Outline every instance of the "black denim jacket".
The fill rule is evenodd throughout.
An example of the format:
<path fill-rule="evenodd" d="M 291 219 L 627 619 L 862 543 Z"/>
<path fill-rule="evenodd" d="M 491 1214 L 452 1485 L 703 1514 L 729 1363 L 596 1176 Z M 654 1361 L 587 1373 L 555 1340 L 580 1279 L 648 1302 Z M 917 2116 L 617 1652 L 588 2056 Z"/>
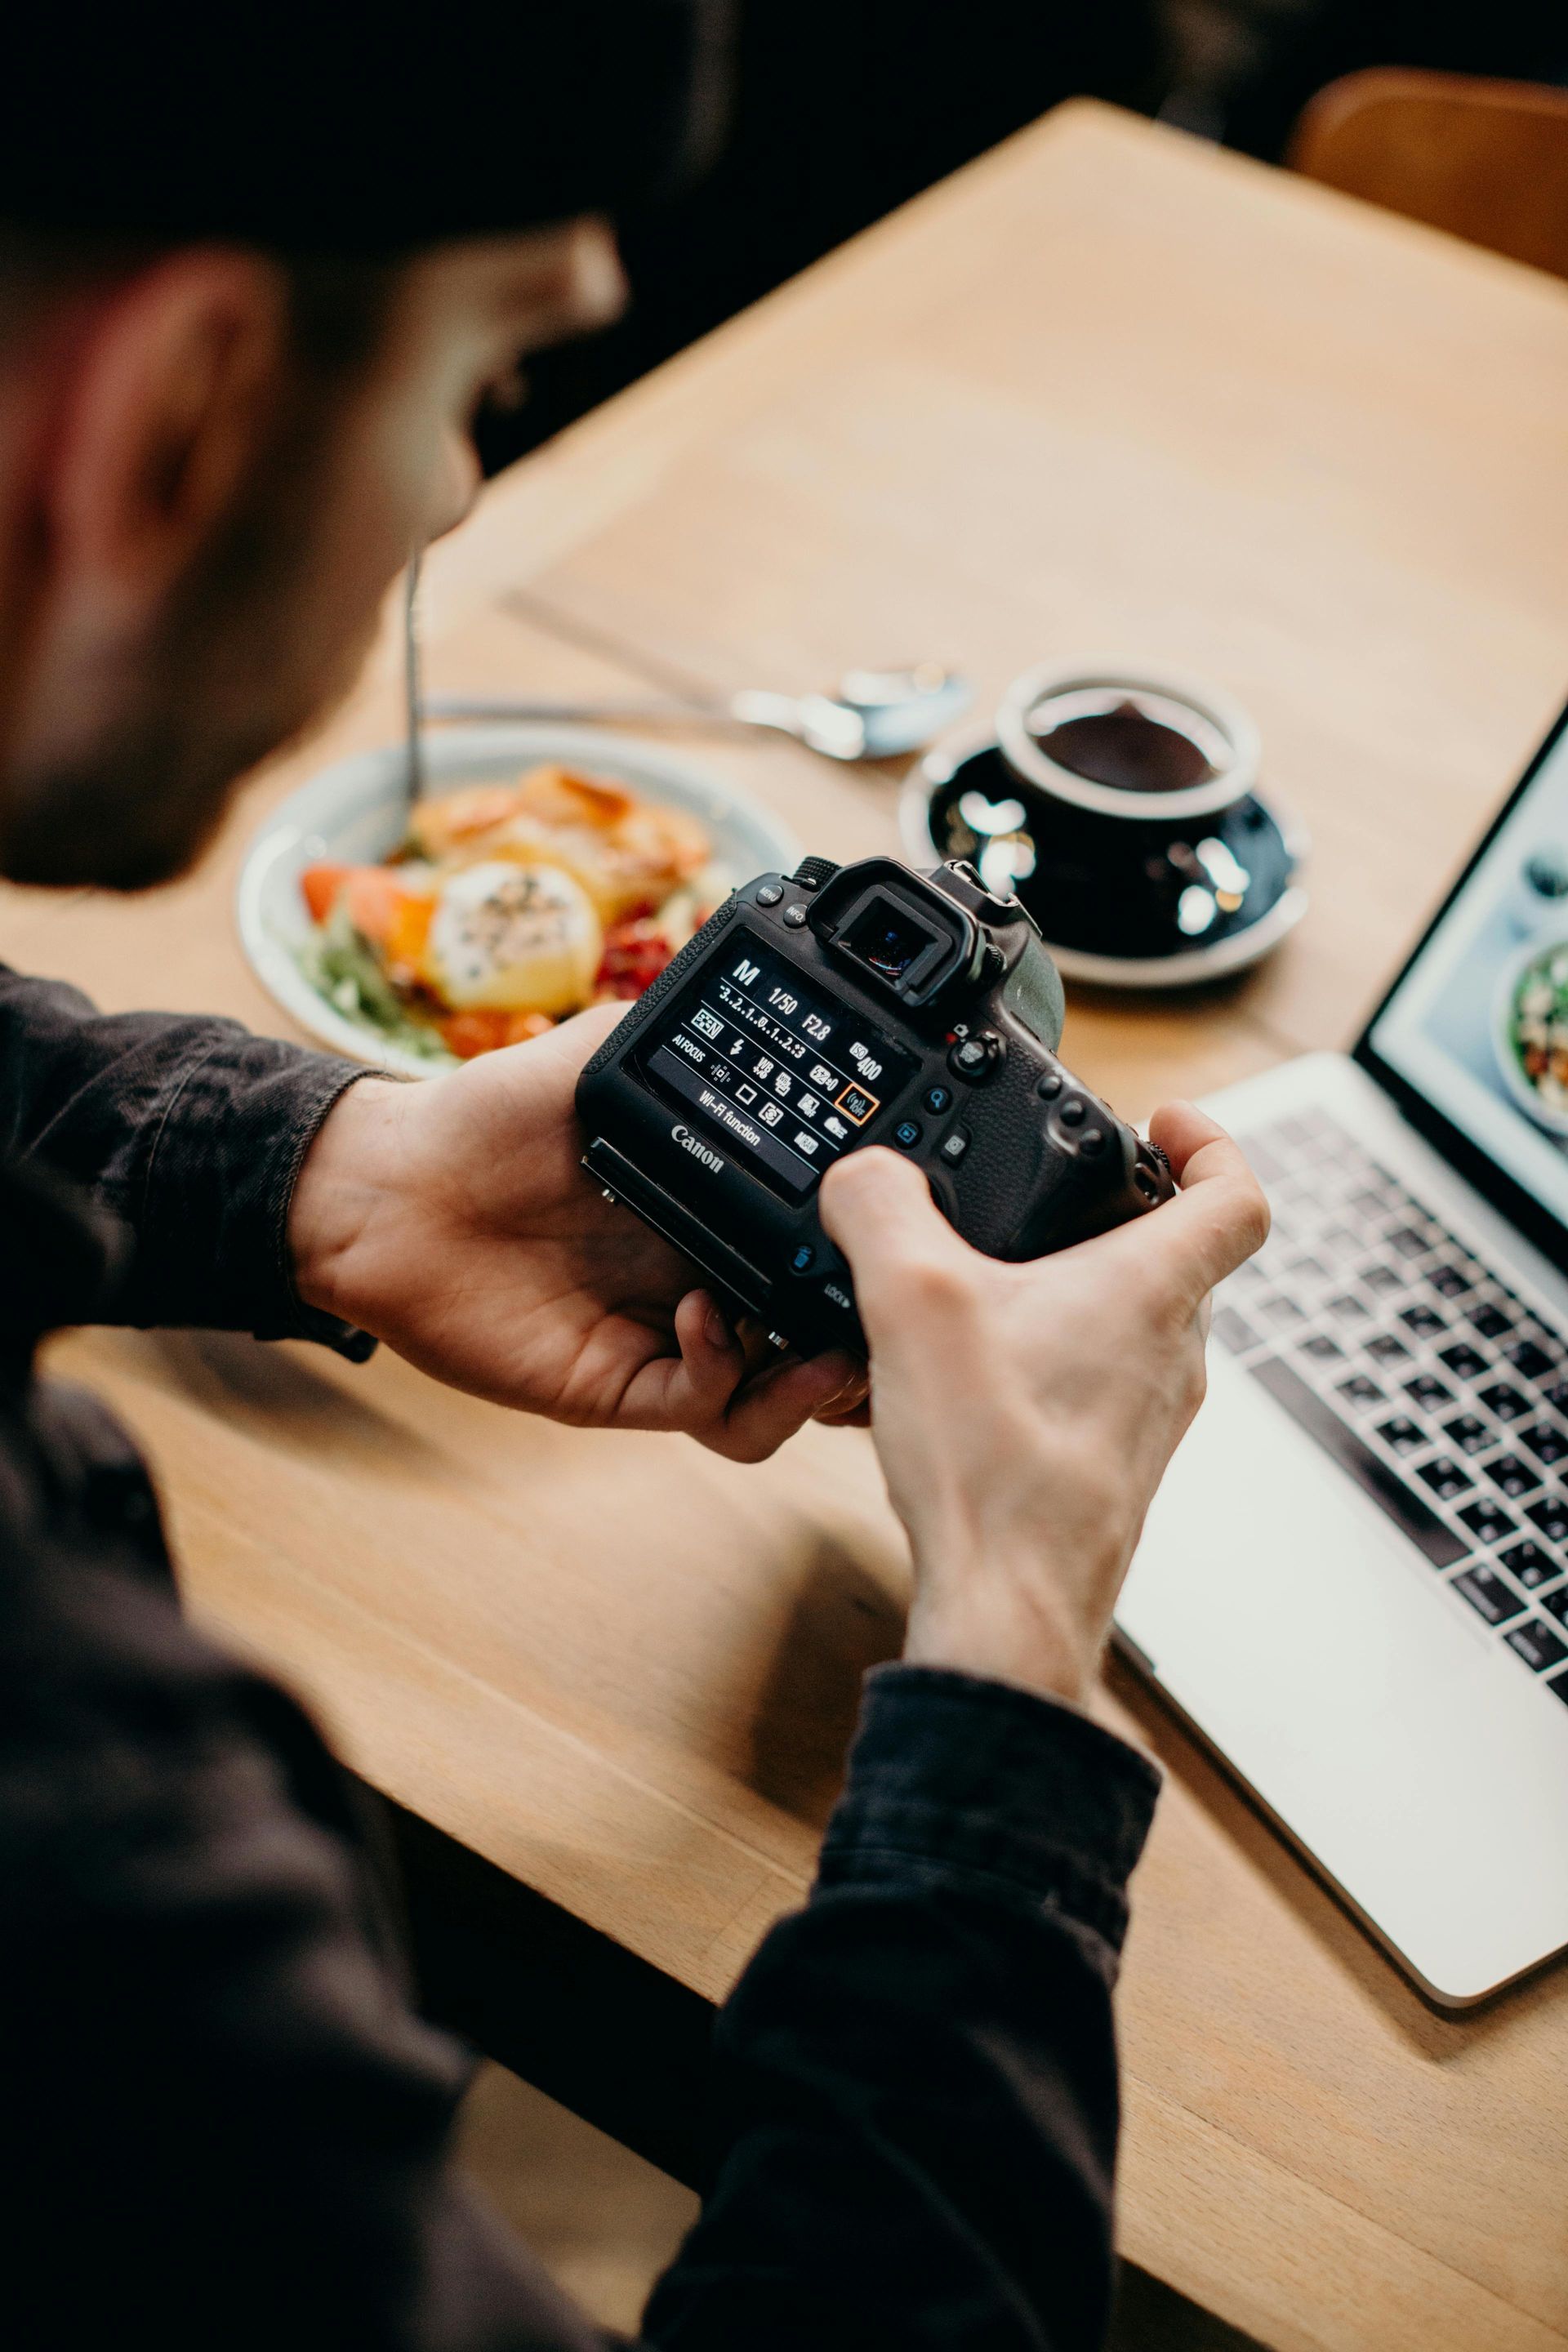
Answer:
<path fill-rule="evenodd" d="M 300 1307 L 290 1286 L 285 1217 L 302 1154 L 352 1071 L 210 1019 L 100 1015 L 74 991 L 0 972 L 0 2074 L 9 2187 L 0 2203 L 0 2334 L 18 2347 L 100 2347 L 135 2333 L 173 2352 L 603 2347 L 604 2339 L 469 2193 L 448 2158 L 465 2054 L 411 2014 L 374 1933 L 353 1815 L 330 1758 L 294 1702 L 181 1619 L 153 1491 L 132 1444 L 95 1399 L 33 1379 L 37 1339 L 62 1321 L 191 1324 L 317 1338 L 355 1355 L 366 1342 Z M 750 2352 L 767 2347 L 1082 2347 L 1100 2342 L 1108 2313 L 1117 2098 L 1110 1987 L 1157 1778 L 1142 1757 L 1070 1710 L 957 1674 L 894 1666 L 876 1672 L 809 1903 L 769 1934 L 718 2021 L 716 2187 L 645 2317 L 648 2346 Z"/>

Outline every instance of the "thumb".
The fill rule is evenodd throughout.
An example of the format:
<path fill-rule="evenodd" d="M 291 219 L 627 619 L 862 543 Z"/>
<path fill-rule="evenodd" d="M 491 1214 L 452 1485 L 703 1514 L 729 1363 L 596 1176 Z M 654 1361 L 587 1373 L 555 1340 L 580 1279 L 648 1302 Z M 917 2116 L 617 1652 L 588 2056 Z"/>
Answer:
<path fill-rule="evenodd" d="M 973 1255 L 935 1205 L 926 1179 L 918 1168 L 883 1147 L 867 1147 L 850 1153 L 826 1174 L 821 1190 L 820 1213 L 825 1229 L 849 1263 L 863 1308 L 873 1302 L 885 1276 L 920 1265 L 931 1266 L 962 1262 Z"/>
<path fill-rule="evenodd" d="M 580 1069 L 602 1045 L 630 1009 L 629 1003 L 617 999 L 594 1005 L 557 1024 L 534 1043 L 568 1060 L 574 1069 Z"/>

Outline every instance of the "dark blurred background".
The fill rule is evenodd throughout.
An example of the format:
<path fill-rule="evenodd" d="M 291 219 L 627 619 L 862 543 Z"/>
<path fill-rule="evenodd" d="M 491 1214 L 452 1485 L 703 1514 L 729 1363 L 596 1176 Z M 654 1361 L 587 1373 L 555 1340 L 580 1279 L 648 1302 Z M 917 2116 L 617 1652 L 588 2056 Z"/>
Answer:
<path fill-rule="evenodd" d="M 934 181 L 1074 93 L 1100 96 L 1275 162 L 1307 100 L 1337 77 L 1369 65 L 1400 65 L 1568 85 L 1568 11 L 1545 0 L 1090 0 L 1074 8 L 1003 0 L 740 0 L 740 91 L 726 156 L 703 186 L 677 204 L 623 220 L 620 230 L 635 299 L 626 319 L 607 337 L 531 362 L 525 405 L 483 420 L 480 442 L 488 471 L 497 469 Z"/>
<path fill-rule="evenodd" d="M 1558 85 L 1568 83 L 1568 13 L 1551 0 L 1166 0 L 1160 11 L 1173 62 L 1171 84 L 1156 110 L 1186 127 L 1270 161 L 1280 160 L 1297 116 L 1313 93 L 1347 72 L 1372 66 L 1400 65 Z"/>

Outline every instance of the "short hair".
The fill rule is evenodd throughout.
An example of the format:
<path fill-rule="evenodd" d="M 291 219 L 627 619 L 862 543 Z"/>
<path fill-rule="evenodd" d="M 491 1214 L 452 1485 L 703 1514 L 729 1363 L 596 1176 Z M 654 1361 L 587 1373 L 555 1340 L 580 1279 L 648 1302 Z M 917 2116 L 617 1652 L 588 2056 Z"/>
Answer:
<path fill-rule="evenodd" d="M 353 374 L 369 362 L 381 344 L 393 291 L 406 261 L 376 257 L 300 257 L 267 253 L 266 259 L 281 272 L 286 285 L 292 356 L 311 374 L 326 378 Z M 0 223 L 0 359 L 12 354 L 63 300 L 123 281 L 189 242 L 178 239 L 115 237 L 68 231 L 33 229 Z"/>

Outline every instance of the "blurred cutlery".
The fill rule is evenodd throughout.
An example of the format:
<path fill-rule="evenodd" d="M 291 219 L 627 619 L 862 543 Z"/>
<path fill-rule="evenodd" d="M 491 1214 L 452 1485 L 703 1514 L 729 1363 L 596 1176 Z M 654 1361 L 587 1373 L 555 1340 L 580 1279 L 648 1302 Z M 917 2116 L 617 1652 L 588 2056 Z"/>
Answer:
<path fill-rule="evenodd" d="M 793 696 L 759 689 L 744 689 L 728 698 L 566 699 L 431 693 L 421 705 L 425 719 L 571 721 L 632 720 L 765 728 L 788 734 L 820 754 L 843 761 L 869 761 L 923 749 L 963 713 L 973 698 L 968 679 L 932 662 L 908 668 L 849 671 L 839 680 L 837 693 Z M 416 673 L 411 672 L 411 730 L 417 697 Z"/>

